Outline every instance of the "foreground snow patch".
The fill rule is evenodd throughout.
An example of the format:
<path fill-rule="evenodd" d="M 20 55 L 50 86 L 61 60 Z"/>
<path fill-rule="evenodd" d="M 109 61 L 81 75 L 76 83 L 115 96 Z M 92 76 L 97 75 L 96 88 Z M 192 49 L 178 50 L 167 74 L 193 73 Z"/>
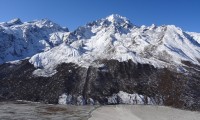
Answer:
<path fill-rule="evenodd" d="M 153 104 L 153 103 L 149 97 L 137 94 L 138 93 L 132 94 L 131 94 L 121 91 L 118 92 L 120 93 L 114 94 L 110 97 L 108 97 L 108 104 Z"/>
<path fill-rule="evenodd" d="M 120 90 L 117 94 L 113 94 L 112 96 L 107 97 L 108 103 L 106 104 L 155 104 L 149 97 L 137 94 L 138 93 L 131 94 L 121 91 Z M 85 105 L 87 103 L 89 105 L 97 105 L 100 103 L 96 100 L 91 98 L 85 99 L 84 99 L 82 95 L 76 96 L 71 95 L 66 93 L 63 93 L 60 97 L 59 95 L 58 103 L 61 104 L 68 104 Z"/>
<path fill-rule="evenodd" d="M 182 110 L 177 109 L 168 107 L 160 106 L 142 105 L 118 105 L 116 106 L 104 106 L 99 108 L 92 112 L 91 116 L 93 116 L 88 120 L 199 120 L 200 118 L 200 113 L 198 112 L 194 112 Z"/>

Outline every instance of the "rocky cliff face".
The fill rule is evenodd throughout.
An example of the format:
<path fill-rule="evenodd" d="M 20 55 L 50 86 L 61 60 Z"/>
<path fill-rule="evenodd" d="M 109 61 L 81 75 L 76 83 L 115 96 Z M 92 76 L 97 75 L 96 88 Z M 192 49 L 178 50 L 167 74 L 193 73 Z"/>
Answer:
<path fill-rule="evenodd" d="M 5 23 L 0 23 L 0 49 L 1 53 L 0 58 L 0 91 L 0 100 L 21 100 L 38 101 L 47 103 L 74 104 L 80 105 L 87 104 L 116 104 L 120 103 L 131 104 L 159 104 L 182 108 L 186 108 L 194 110 L 200 110 L 200 78 L 199 74 L 200 68 L 200 47 L 199 34 L 186 32 L 172 25 L 162 26 L 157 26 L 153 25 L 148 27 L 144 26 L 138 27 L 125 18 L 118 15 L 111 15 L 109 17 L 92 22 L 71 32 L 48 20 L 43 20 L 23 23 L 18 19 L 13 20 Z"/>
<path fill-rule="evenodd" d="M 200 106 L 199 102 L 200 98 L 199 95 L 200 91 L 199 87 L 200 83 L 199 81 L 200 77 L 198 74 L 192 73 L 188 75 L 182 73 L 178 73 L 169 70 L 165 68 L 161 69 L 157 69 L 151 65 L 145 64 L 135 64 L 130 60 L 126 62 L 120 62 L 116 60 L 109 60 L 101 61 L 106 65 L 102 67 L 94 67 L 84 68 L 72 63 L 65 63 L 61 64 L 56 68 L 58 72 L 51 77 L 42 77 L 34 76 L 32 73 L 35 69 L 33 65 L 26 60 L 18 64 L 12 64 L 8 63 L 0 66 L 1 69 L 0 74 L 1 78 L 0 83 L 0 100 L 22 100 L 37 101 L 41 102 L 57 104 L 62 94 L 65 93 L 69 96 L 66 99 L 66 104 L 113 104 L 122 103 L 123 97 L 116 97 L 112 98 L 116 102 L 113 102 L 110 100 L 113 94 L 119 93 L 121 91 L 128 93 L 142 95 L 142 104 L 159 104 L 171 106 L 181 108 L 187 108 L 195 110 L 199 110 Z M 132 100 L 132 104 L 135 104 Z"/>

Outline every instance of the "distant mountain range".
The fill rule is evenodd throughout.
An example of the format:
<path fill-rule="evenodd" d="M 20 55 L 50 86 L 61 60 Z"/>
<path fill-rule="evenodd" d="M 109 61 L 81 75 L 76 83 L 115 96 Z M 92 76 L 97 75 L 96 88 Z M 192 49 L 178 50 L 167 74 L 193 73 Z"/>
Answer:
<path fill-rule="evenodd" d="M 50 103 L 75 104 L 115 104 L 119 103 L 142 104 L 160 104 L 183 108 L 187 108 L 200 111 L 200 33 L 188 32 L 184 31 L 173 25 L 168 25 L 158 26 L 154 25 L 148 26 L 137 26 L 132 23 L 126 18 L 116 14 L 114 14 L 105 18 L 91 22 L 73 31 L 70 31 L 49 20 L 44 19 L 30 22 L 23 22 L 19 19 L 15 19 L 8 22 L 0 23 L 0 100 L 16 100 L 20 99 L 45 102 Z"/>

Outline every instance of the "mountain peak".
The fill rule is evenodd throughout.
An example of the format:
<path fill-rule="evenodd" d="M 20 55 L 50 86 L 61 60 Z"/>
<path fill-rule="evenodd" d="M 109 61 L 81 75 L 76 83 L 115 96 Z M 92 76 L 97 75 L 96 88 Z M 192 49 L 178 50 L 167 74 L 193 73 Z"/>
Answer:
<path fill-rule="evenodd" d="M 106 18 L 106 19 L 111 22 L 113 23 L 116 22 L 120 22 L 118 23 L 123 22 L 127 22 L 129 20 L 125 17 L 121 16 L 117 14 L 113 14 L 109 16 Z"/>
<path fill-rule="evenodd" d="M 14 18 L 16 19 L 13 19 L 7 22 L 9 24 L 15 25 L 18 24 L 22 24 L 21 20 L 18 18 Z"/>
<path fill-rule="evenodd" d="M 39 27 L 42 28 L 42 27 L 55 28 L 53 29 L 57 28 L 57 29 L 62 31 L 69 32 L 68 28 L 64 28 L 59 25 L 56 23 L 50 20 L 45 18 L 46 19 L 35 20 L 31 22 L 35 24 Z"/>

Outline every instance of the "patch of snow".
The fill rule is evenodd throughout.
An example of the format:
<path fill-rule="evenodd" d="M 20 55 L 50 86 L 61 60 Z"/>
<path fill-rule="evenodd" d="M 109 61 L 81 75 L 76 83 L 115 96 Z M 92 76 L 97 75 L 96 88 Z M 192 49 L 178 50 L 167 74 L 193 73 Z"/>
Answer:
<path fill-rule="evenodd" d="M 34 103 L 39 104 L 41 102 L 36 102 L 24 100 L 15 100 L 18 102 L 30 103 Z"/>
<path fill-rule="evenodd" d="M 80 105 L 85 105 L 85 101 L 82 95 L 81 95 L 77 97 L 77 103 L 75 104 Z"/>
<path fill-rule="evenodd" d="M 53 76 L 56 72 L 57 73 L 58 72 L 54 69 L 41 69 L 39 68 L 33 71 L 33 73 L 34 76 L 49 77 Z"/>
<path fill-rule="evenodd" d="M 71 104 L 72 102 L 72 95 L 64 93 L 60 96 L 59 97 L 58 104 Z"/>
<path fill-rule="evenodd" d="M 95 101 L 91 98 L 90 97 L 87 101 L 87 104 L 90 105 L 95 105 Z"/>
<path fill-rule="evenodd" d="M 144 95 L 134 94 L 129 94 L 125 92 L 121 91 L 118 92 L 120 93 L 114 94 L 110 97 L 108 97 L 108 104 L 153 104 L 150 98 L 148 97 L 142 96 Z"/>
<path fill-rule="evenodd" d="M 6 62 L 11 64 L 18 65 L 22 63 L 22 61 L 20 60 L 16 60 L 14 61 Z"/>
<path fill-rule="evenodd" d="M 60 96 L 59 97 L 58 104 L 67 104 L 67 99 L 68 97 L 65 93 Z"/>

